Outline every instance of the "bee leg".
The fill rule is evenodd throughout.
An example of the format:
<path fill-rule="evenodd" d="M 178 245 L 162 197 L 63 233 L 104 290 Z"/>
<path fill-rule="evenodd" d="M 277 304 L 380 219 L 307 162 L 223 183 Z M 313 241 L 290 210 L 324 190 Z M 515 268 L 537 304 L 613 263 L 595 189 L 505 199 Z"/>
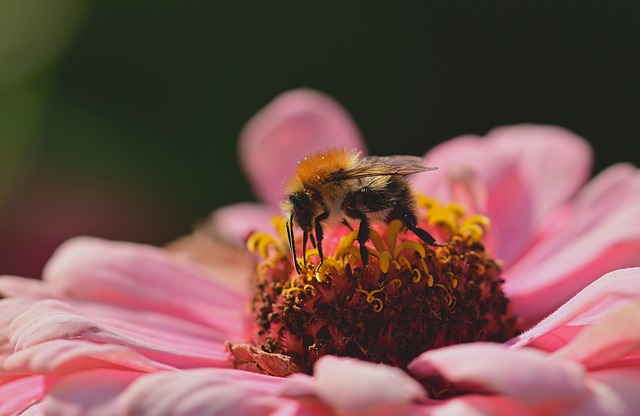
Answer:
<path fill-rule="evenodd" d="M 298 263 L 297 258 L 295 247 L 295 241 L 293 229 L 293 222 L 291 218 L 286 224 L 286 229 L 289 246 L 296 272 L 300 275 L 301 271 L 300 267 Z"/>
<path fill-rule="evenodd" d="M 369 223 L 368 219 L 364 213 L 359 213 L 360 223 L 357 236 L 357 241 L 359 242 L 359 246 L 360 254 L 363 266 L 366 268 L 368 261 L 368 250 L 365 246 L 365 244 L 369 238 L 370 234 L 370 230 Z"/>
<path fill-rule="evenodd" d="M 425 230 L 417 226 L 417 218 L 413 212 L 402 211 L 399 213 L 400 219 L 405 226 L 428 245 L 441 247 L 442 246 L 446 246 L 449 244 L 437 243 L 434 237 L 429 233 Z"/>
<path fill-rule="evenodd" d="M 306 250 L 309 234 L 307 230 L 303 230 L 302 252 L 302 259 L 306 268 Z"/>
<path fill-rule="evenodd" d="M 426 243 L 429 245 L 439 247 L 447 246 L 449 244 L 445 243 L 437 243 L 432 235 L 430 234 L 426 231 L 418 227 L 414 227 L 411 231 Z"/>
<path fill-rule="evenodd" d="M 315 237 L 315 241 L 317 242 L 317 246 L 319 257 L 319 262 L 317 268 L 319 268 L 322 264 L 324 259 L 322 247 L 323 233 L 322 221 L 323 221 L 329 217 L 329 212 L 324 212 L 317 216 L 314 221 Z"/>
<path fill-rule="evenodd" d="M 343 218 L 341 222 L 352 231 L 353 231 L 353 228 L 346 218 Z"/>

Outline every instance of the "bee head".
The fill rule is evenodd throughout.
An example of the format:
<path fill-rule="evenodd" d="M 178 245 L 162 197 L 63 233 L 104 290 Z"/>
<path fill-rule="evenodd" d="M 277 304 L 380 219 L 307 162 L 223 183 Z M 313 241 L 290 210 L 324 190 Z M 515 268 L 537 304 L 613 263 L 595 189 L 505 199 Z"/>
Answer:
<path fill-rule="evenodd" d="M 284 204 L 285 211 L 289 210 L 289 217 L 293 222 L 293 224 L 304 230 L 308 231 L 312 229 L 313 220 L 315 216 L 315 203 L 307 193 L 302 191 L 297 192 L 290 193 Z"/>

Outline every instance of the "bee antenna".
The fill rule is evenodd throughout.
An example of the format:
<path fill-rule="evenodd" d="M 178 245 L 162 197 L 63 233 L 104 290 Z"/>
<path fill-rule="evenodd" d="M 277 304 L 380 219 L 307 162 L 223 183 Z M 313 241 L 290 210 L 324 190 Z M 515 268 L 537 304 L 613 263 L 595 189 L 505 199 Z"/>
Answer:
<path fill-rule="evenodd" d="M 301 272 L 300 266 L 297 261 L 297 257 L 295 248 L 295 244 L 293 228 L 293 215 L 291 215 L 289 221 L 285 223 L 287 236 L 289 245 L 290 251 L 292 255 L 294 266 L 299 276 Z"/>

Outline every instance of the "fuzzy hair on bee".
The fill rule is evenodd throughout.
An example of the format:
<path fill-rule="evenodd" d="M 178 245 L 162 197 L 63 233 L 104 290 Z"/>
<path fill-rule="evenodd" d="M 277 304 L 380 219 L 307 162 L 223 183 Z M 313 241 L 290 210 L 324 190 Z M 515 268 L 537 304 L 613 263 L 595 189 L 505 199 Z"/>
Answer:
<path fill-rule="evenodd" d="M 309 240 L 317 247 L 320 260 L 318 267 L 322 264 L 324 258 L 322 247 L 324 225 L 341 221 L 348 225 L 350 220 L 360 221 L 357 236 L 362 263 L 365 268 L 368 263 L 368 252 L 364 244 L 369 239 L 372 221 L 382 221 L 388 223 L 396 219 L 400 220 L 404 226 L 429 245 L 441 245 L 426 231 L 417 226 L 416 204 L 406 177 L 409 175 L 437 169 L 424 166 L 422 158 L 414 156 L 397 155 L 393 156 L 368 156 L 362 157 L 359 151 L 337 148 L 330 148 L 310 155 L 299 161 L 294 173 L 285 190 L 287 195 L 280 205 L 285 219 L 288 240 L 296 271 L 300 274 L 301 268 L 297 261 L 294 231 L 297 227 L 302 230 L 302 258 L 306 258 L 306 250 Z"/>

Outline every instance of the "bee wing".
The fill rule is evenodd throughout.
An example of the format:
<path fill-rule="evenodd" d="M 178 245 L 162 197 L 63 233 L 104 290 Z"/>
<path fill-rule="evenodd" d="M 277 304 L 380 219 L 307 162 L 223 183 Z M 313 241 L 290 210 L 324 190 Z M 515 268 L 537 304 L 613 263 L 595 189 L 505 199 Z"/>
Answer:
<path fill-rule="evenodd" d="M 368 156 L 363 158 L 353 167 L 336 173 L 335 180 L 342 180 L 355 179 L 374 176 L 403 175 L 408 175 L 438 169 L 434 167 L 427 167 L 423 165 L 423 158 L 415 156 L 396 155 L 394 156 Z"/>

